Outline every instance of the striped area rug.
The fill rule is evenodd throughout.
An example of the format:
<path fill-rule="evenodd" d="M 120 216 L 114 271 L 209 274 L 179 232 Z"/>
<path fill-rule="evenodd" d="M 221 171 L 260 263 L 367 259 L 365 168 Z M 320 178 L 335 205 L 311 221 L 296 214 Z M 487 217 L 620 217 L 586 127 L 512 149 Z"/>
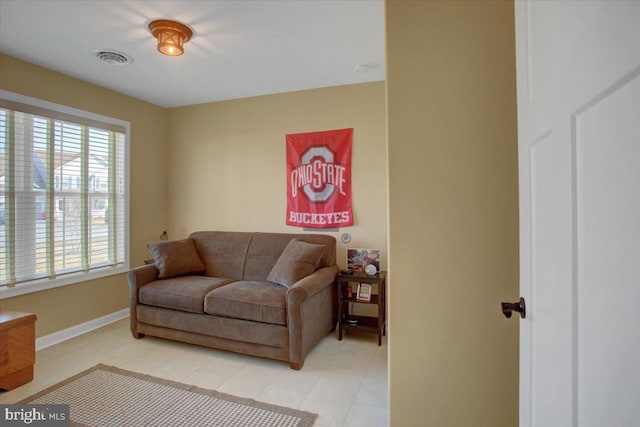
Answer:
<path fill-rule="evenodd" d="M 59 383 L 23 400 L 22 403 L 41 404 L 70 404 L 71 425 L 96 427 L 107 426 L 207 426 L 304 427 L 312 426 L 317 416 L 311 413 L 269 404 L 184 384 L 179 383 L 100 364 Z"/>

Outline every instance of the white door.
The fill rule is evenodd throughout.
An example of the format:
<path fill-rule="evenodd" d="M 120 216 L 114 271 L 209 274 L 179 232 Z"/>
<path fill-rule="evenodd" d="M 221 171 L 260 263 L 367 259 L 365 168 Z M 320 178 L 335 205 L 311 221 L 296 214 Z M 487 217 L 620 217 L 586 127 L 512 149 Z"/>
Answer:
<path fill-rule="evenodd" d="M 521 295 L 526 299 L 526 318 L 520 320 L 520 427 L 623 426 L 640 426 L 640 1 L 525 1 L 515 0 L 519 142 Z"/>

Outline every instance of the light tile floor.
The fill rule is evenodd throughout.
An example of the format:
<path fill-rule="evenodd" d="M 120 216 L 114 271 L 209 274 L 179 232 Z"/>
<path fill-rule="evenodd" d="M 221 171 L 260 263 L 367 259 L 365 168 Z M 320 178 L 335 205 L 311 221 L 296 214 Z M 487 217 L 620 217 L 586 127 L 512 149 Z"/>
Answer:
<path fill-rule="evenodd" d="M 301 371 L 293 371 L 287 363 L 253 357 L 149 337 L 138 340 L 133 339 L 128 328 L 128 318 L 102 328 L 37 352 L 34 381 L 9 392 L 0 392 L 0 403 L 14 403 L 83 370 L 100 363 L 248 398 L 312 412 L 319 414 L 315 426 L 321 427 L 336 426 L 363 426 L 372 427 L 388 425 L 387 347 L 385 338 L 381 347 L 377 347 L 377 336 L 369 334 L 351 334 L 338 341 L 336 332 L 325 337 L 307 357 Z"/>

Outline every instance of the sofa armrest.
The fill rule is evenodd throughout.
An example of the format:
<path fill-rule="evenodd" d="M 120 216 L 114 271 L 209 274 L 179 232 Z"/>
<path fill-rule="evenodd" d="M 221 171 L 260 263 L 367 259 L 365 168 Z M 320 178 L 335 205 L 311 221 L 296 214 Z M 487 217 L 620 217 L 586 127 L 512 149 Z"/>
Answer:
<path fill-rule="evenodd" d="M 322 268 L 297 282 L 287 291 L 287 324 L 289 331 L 289 359 L 291 366 L 295 369 L 300 369 L 306 355 L 320 339 L 324 337 L 330 330 L 334 329 L 337 321 L 337 298 L 336 277 L 339 270 L 338 265 Z"/>
<path fill-rule="evenodd" d="M 131 331 L 135 338 L 140 338 L 142 335 L 137 332 L 137 312 L 136 307 L 138 303 L 138 294 L 140 287 L 159 278 L 159 273 L 155 265 L 144 265 L 146 266 L 137 267 L 129 271 L 127 275 L 127 279 L 129 284 L 130 325 Z"/>
<path fill-rule="evenodd" d="M 287 305 L 295 304 L 299 304 L 303 301 L 319 292 L 327 286 L 333 284 L 340 268 L 337 266 L 325 267 L 320 269 L 296 282 L 287 292 Z"/>

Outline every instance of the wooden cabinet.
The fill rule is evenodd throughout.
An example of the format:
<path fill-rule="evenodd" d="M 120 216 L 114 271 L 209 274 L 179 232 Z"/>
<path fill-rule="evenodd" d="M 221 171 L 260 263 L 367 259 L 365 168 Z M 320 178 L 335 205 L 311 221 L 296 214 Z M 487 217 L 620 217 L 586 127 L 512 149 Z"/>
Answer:
<path fill-rule="evenodd" d="M 386 334 L 386 271 L 380 271 L 376 275 L 370 276 L 359 273 L 348 274 L 340 272 L 338 276 L 339 288 L 339 340 L 342 340 L 343 335 L 343 331 L 355 331 L 375 333 L 378 335 L 378 345 L 381 345 L 382 340 L 382 336 Z M 377 317 L 357 315 L 353 315 L 353 304 L 372 304 L 377 306 Z M 360 284 L 371 285 L 370 294 L 370 300 L 358 300 L 358 288 L 363 285 Z"/>
<path fill-rule="evenodd" d="M 36 314 L 31 314 L 12 311 L 4 311 L 0 310 L 0 389 L 10 390 L 28 382 L 33 380 L 33 366 L 35 362 L 35 328 Z"/>

